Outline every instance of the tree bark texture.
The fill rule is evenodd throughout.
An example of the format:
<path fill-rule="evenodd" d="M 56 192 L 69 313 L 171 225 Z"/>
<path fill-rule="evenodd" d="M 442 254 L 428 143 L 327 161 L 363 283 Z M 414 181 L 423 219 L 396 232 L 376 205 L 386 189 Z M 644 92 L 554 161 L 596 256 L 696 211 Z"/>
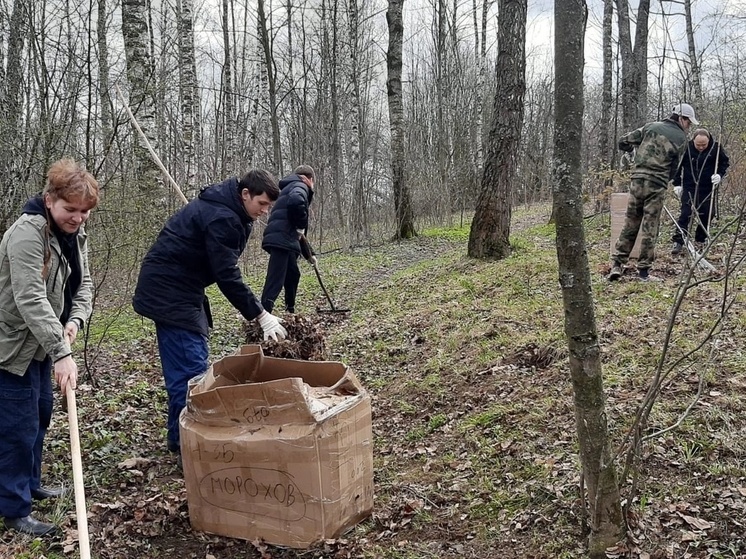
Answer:
<path fill-rule="evenodd" d="M 695 43 L 693 22 L 692 17 L 691 0 L 682 0 L 684 5 L 685 13 L 685 19 L 687 42 L 689 54 L 691 81 L 693 92 L 693 99 L 688 100 L 695 105 L 695 110 L 698 109 L 703 101 L 703 94 L 701 80 L 701 73 Z"/>
<path fill-rule="evenodd" d="M 525 36 L 527 13 L 527 0 L 499 0 L 497 78 L 493 119 L 487 144 L 487 154 L 468 245 L 468 255 L 472 257 L 501 259 L 510 255 L 511 250 L 509 241 L 513 184 L 516 173 L 516 163 L 521 141 L 526 83 L 525 78 Z"/>
<path fill-rule="evenodd" d="M 599 147 L 600 166 L 603 170 L 611 167 L 615 150 L 611 150 L 610 135 L 610 128 L 612 124 L 613 82 L 613 63 L 612 36 L 613 14 L 613 0 L 604 0 L 604 5 L 602 31 L 602 48 L 603 56 L 601 114 L 600 118 Z"/>
<path fill-rule="evenodd" d="M 634 46 L 632 43 L 630 25 L 629 4 L 628 0 L 616 0 L 618 16 L 619 40 L 619 46 L 622 63 L 622 120 L 625 131 L 637 128 L 645 123 L 647 100 L 647 55 L 648 27 L 650 0 L 640 0 L 637 13 Z"/>
<path fill-rule="evenodd" d="M 1 70 L 0 91 L 0 182 L 3 186 L 4 194 L 0 203 L 0 232 L 4 232 L 6 228 L 15 218 L 14 213 L 16 202 L 16 196 L 24 181 L 22 169 L 27 158 L 22 156 L 23 151 L 20 140 L 23 136 L 20 132 L 22 117 L 22 62 L 24 54 L 24 38 L 28 30 L 28 11 L 27 0 L 15 0 L 10 17 L 7 40 L 7 59 L 0 57 L 0 67 L 5 59 L 6 66 Z"/>
<path fill-rule="evenodd" d="M 386 16 L 389 30 L 389 42 L 387 54 L 387 64 L 388 74 L 387 89 L 391 135 L 391 158 L 394 200 L 397 227 L 396 236 L 403 239 L 415 236 L 414 222 L 410 196 L 404 172 L 406 155 L 404 142 L 402 84 L 401 82 L 402 64 L 403 34 L 404 30 L 402 13 L 404 0 L 389 0 L 388 9 Z"/>
<path fill-rule="evenodd" d="M 265 9 L 266 9 L 264 0 L 257 0 L 257 7 L 258 27 L 262 51 L 264 56 L 263 61 L 267 77 L 269 101 L 269 113 L 272 136 L 272 162 L 271 167 L 273 171 L 277 173 L 281 172 L 283 166 L 279 124 L 277 112 L 277 76 L 275 62 L 273 56 L 273 44 L 269 27 L 269 23 Z"/>
<path fill-rule="evenodd" d="M 221 77 L 221 86 L 223 105 L 222 119 L 223 123 L 222 137 L 222 164 L 221 175 L 227 174 L 232 167 L 232 161 L 235 153 L 235 117 L 234 102 L 235 96 L 234 92 L 233 63 L 230 19 L 228 15 L 231 8 L 230 0 L 223 0 L 222 5 L 223 62 Z M 260 5 L 262 0 L 258 0 Z"/>
<path fill-rule="evenodd" d="M 148 25 L 147 0 L 122 0 L 122 28 L 126 57 L 127 76 L 130 86 L 129 106 L 139 125 L 153 148 L 157 150 L 157 133 L 155 109 L 155 76 Z M 159 169 L 152 159 L 144 141 L 134 129 L 135 159 L 137 183 L 142 191 L 151 193 L 155 197 L 160 197 L 162 189 Z"/>
<path fill-rule="evenodd" d="M 193 22 L 193 0 L 179 0 L 177 7 L 178 31 L 179 69 L 179 85 L 181 112 L 181 145 L 184 175 L 184 185 L 187 191 L 192 194 L 196 194 L 198 172 L 197 165 L 195 144 L 198 137 L 197 130 L 199 125 L 197 119 L 199 112 L 199 98 L 197 86 Z"/>
<path fill-rule="evenodd" d="M 108 45 L 107 0 L 97 0 L 97 21 L 96 32 L 98 51 L 98 78 L 100 95 L 101 115 L 101 133 L 105 156 L 104 176 L 108 176 L 112 170 L 109 154 L 110 146 L 114 139 L 113 134 L 112 103 L 109 79 L 109 60 Z"/>
<path fill-rule="evenodd" d="M 606 557 L 605 549 L 615 544 L 623 536 L 623 520 L 616 471 L 610 448 L 606 417 L 599 344 L 594 312 L 590 273 L 583 224 L 581 144 L 584 102 L 583 97 L 583 41 L 587 11 L 585 0 L 567 0 L 555 3 L 555 103 L 556 115 L 554 147 L 554 213 L 556 221 L 559 276 L 565 312 L 565 331 L 568 341 L 570 370 L 574 393 L 577 434 L 590 514 L 589 556 L 600 559 Z"/>

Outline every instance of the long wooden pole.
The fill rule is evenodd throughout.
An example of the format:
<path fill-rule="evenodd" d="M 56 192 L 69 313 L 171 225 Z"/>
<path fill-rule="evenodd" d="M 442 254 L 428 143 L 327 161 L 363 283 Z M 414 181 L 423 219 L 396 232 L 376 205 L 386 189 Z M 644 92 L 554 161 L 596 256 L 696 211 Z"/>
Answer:
<path fill-rule="evenodd" d="M 68 384 L 66 394 L 71 447 L 76 515 L 78 530 L 78 536 L 80 548 L 80 559 L 90 559 L 90 543 L 88 529 L 87 515 L 81 456 L 75 392 Z"/>
<path fill-rule="evenodd" d="M 719 188 L 719 185 L 712 185 L 710 195 L 709 205 L 708 220 L 706 230 L 708 240 L 711 238 L 710 229 L 713 211 L 714 200 L 716 193 L 716 189 Z M 718 141 L 718 148 L 716 154 L 715 168 L 714 173 L 718 174 L 719 161 L 720 149 L 720 144 Z M 713 141 L 715 141 L 713 137 Z M 721 179 L 722 182 L 722 176 Z"/>
<path fill-rule="evenodd" d="M 153 160 L 164 175 L 164 176 L 168 178 L 171 185 L 184 204 L 186 205 L 188 201 L 180 188 L 162 163 L 148 139 L 136 120 L 131 110 L 127 101 L 124 97 L 118 85 L 117 84 L 116 90 L 128 114 L 133 125 L 140 135 Z"/>

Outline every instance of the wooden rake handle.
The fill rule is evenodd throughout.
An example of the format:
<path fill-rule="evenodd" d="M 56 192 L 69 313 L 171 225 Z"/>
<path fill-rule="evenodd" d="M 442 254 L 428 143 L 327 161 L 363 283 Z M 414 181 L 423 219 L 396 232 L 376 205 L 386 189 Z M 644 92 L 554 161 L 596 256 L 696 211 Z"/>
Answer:
<path fill-rule="evenodd" d="M 80 559 L 90 559 L 90 543 L 88 531 L 87 514 L 86 508 L 81 455 L 77 413 L 75 391 L 68 385 L 66 393 L 72 460 L 75 501 L 79 543 L 80 547 Z"/>

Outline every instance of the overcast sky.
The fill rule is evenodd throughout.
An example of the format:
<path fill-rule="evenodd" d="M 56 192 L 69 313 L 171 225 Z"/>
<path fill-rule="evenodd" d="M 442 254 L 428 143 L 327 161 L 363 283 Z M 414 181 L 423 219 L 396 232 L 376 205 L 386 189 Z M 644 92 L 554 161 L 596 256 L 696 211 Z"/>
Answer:
<path fill-rule="evenodd" d="M 717 56 L 727 43 L 732 48 L 734 38 L 740 38 L 746 44 L 746 21 L 733 17 L 746 15 L 746 0 L 692 0 L 693 19 L 695 23 L 697 50 L 704 50 L 705 58 Z M 687 45 L 684 30 L 683 6 L 676 3 L 664 2 L 665 18 L 660 15 L 661 5 L 658 0 L 652 1 L 649 31 L 650 56 L 654 56 L 666 46 L 668 58 L 686 60 Z M 539 68 L 551 66 L 554 34 L 553 27 L 554 0 L 528 0 L 527 52 L 531 61 Z M 585 57 L 586 78 L 593 80 L 600 77 L 602 64 L 601 27 L 603 12 L 603 0 L 588 0 L 589 14 L 586 34 Z M 638 0 L 630 0 L 631 6 L 636 13 Z M 616 18 L 613 29 L 616 35 Z M 678 51 L 674 56 L 672 47 Z"/>

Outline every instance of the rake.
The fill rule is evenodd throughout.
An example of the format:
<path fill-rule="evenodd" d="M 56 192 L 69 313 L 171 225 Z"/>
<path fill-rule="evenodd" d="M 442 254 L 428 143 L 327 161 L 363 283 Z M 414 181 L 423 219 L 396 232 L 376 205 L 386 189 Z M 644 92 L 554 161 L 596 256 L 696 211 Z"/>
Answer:
<path fill-rule="evenodd" d="M 330 309 L 322 309 L 317 306 L 317 312 L 322 313 L 346 313 L 350 312 L 350 308 L 337 308 L 329 294 L 322 280 L 317 264 L 313 258 L 313 252 L 309 242 L 303 233 L 301 234 L 299 239 L 302 249 L 302 253 L 306 259 L 312 266 L 320 286 L 330 306 Z"/>
<path fill-rule="evenodd" d="M 686 232 L 682 230 L 677 221 L 668 208 L 665 205 L 663 208 L 678 230 L 683 239 L 688 252 L 689 252 L 697 266 L 707 272 L 713 272 L 716 270 L 714 266 L 705 259 L 704 256 L 697 251 L 693 243 L 689 240 Z"/>

